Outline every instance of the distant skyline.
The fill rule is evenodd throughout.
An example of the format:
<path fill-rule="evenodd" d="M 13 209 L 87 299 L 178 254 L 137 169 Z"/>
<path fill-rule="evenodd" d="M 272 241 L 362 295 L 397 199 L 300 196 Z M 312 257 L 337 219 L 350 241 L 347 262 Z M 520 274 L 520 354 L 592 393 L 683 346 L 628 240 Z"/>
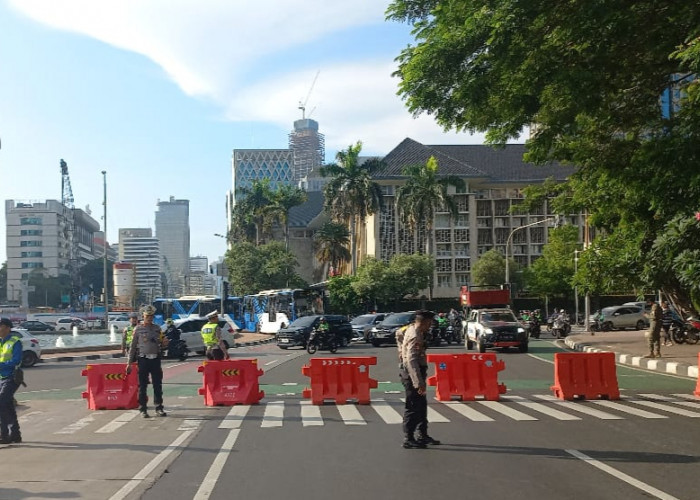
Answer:
<path fill-rule="evenodd" d="M 231 153 L 236 148 L 286 148 L 294 120 L 301 118 L 300 102 L 306 100 L 306 115 L 318 121 L 326 140 L 326 162 L 332 162 L 337 151 L 363 140 L 363 155 L 385 155 L 407 136 L 426 144 L 480 144 L 484 136 L 443 132 L 429 116 L 412 117 L 397 94 L 398 79 L 391 77 L 399 51 L 412 41 L 409 26 L 383 20 L 388 1 L 366 0 L 266 1 L 250 2 L 162 0 L 108 2 L 100 0 L 0 0 L 0 198 L 22 200 L 61 199 L 60 158 L 68 163 L 76 208 L 90 207 L 93 217 L 102 223 L 103 170 L 107 171 L 108 242 L 118 244 L 118 228 L 154 227 L 158 199 L 190 199 L 191 253 L 215 260 L 226 252 L 225 241 L 213 233 L 226 234 L 225 194 L 231 187 Z M 6 261 L 5 214 L 0 217 L 0 262 Z"/>

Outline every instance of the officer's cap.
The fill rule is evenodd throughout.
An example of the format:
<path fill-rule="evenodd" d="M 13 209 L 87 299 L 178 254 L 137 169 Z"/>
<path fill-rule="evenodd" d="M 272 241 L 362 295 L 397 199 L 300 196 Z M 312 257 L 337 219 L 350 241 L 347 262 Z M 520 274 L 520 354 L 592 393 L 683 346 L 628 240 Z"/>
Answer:
<path fill-rule="evenodd" d="M 129 318 L 134 318 L 138 319 L 138 314 L 134 312 L 133 312 L 129 314 Z"/>
<path fill-rule="evenodd" d="M 215 310 L 206 315 L 207 320 L 208 319 L 211 319 L 219 316 L 218 310 Z"/>
<path fill-rule="evenodd" d="M 155 315 L 155 308 L 149 304 L 142 309 L 142 314 L 145 316 L 151 316 Z"/>
<path fill-rule="evenodd" d="M 416 313 L 416 318 L 417 320 L 428 319 L 433 319 L 435 315 L 436 314 L 432 311 L 428 310 L 418 310 Z"/>

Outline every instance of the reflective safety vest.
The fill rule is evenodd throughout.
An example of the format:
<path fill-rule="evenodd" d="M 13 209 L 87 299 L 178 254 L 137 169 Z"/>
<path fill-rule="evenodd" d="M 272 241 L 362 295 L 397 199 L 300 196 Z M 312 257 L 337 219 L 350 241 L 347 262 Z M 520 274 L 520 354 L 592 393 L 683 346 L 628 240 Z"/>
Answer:
<path fill-rule="evenodd" d="M 218 323 L 207 323 L 202 327 L 201 334 L 203 342 L 207 347 L 214 346 L 218 345 L 218 340 L 216 336 L 216 330 L 218 327 Z"/>
<path fill-rule="evenodd" d="M 125 342 L 127 346 L 130 346 L 132 341 L 133 336 L 134 326 L 130 325 L 124 329 Z"/>
<path fill-rule="evenodd" d="M 17 335 L 11 334 L 0 347 L 0 363 L 6 363 L 12 360 L 14 346 L 20 339 Z"/>

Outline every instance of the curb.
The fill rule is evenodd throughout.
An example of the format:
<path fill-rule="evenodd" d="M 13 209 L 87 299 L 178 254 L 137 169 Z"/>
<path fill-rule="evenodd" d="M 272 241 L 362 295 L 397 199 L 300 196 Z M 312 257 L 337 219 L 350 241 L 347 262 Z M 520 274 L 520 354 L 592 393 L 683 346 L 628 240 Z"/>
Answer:
<path fill-rule="evenodd" d="M 116 353 L 104 354 L 91 354 L 76 356 L 70 355 L 47 358 L 41 358 L 40 363 L 68 362 L 77 361 L 90 361 L 104 359 L 113 359 L 124 358 L 124 355 L 120 352 L 114 352 Z M 267 344 L 275 341 L 275 336 L 268 339 L 248 342 L 237 343 L 230 347 L 230 349 L 237 348 L 241 348 Z"/>
<path fill-rule="evenodd" d="M 697 366 L 660 359 L 647 359 L 642 356 L 620 353 L 615 353 L 617 363 L 623 365 L 680 376 L 697 379 L 699 370 Z M 567 337 L 564 343 L 573 350 L 584 352 L 610 352 L 610 350 L 591 347 L 591 345 L 584 342 L 576 342 Z"/>

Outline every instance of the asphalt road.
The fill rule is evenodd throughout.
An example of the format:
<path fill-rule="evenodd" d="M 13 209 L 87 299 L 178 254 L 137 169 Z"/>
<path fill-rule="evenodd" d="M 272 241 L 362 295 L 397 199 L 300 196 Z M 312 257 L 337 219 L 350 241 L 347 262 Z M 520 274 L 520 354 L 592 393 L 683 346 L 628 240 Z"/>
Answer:
<path fill-rule="evenodd" d="M 0 480 L 0 499 L 38 498 L 255 499 L 306 499 L 407 498 L 502 498 L 515 495 L 524 499 L 597 499 L 698 498 L 700 400 L 692 396 L 696 381 L 618 366 L 617 373 L 623 396 L 620 402 L 597 401 L 575 402 L 551 401 L 554 353 L 561 348 L 551 341 L 532 341 L 530 354 L 499 353 L 506 366 L 498 378 L 509 390 L 498 403 L 480 401 L 443 403 L 430 399 L 430 433 L 444 444 L 425 450 L 404 450 L 401 446 L 402 391 L 397 379 L 395 348 L 354 345 L 333 355 L 321 351 L 320 356 L 377 356 L 378 362 L 369 372 L 379 383 L 370 405 L 307 405 L 300 394 L 309 381 L 300 370 L 310 357 L 304 350 L 281 350 L 272 344 L 230 351 L 233 358 L 256 358 L 265 373 L 260 380 L 265 396 L 258 406 L 206 407 L 196 390 L 201 386 L 200 358 L 164 363 L 167 417 L 142 420 L 135 411 L 90 411 L 81 396 L 86 380 L 80 373 L 85 363 L 48 363 L 26 371 L 29 386 L 18 394 L 24 443 L 3 450 L 7 471 Z M 462 348 L 443 347 L 430 352 L 464 352 Z"/>

